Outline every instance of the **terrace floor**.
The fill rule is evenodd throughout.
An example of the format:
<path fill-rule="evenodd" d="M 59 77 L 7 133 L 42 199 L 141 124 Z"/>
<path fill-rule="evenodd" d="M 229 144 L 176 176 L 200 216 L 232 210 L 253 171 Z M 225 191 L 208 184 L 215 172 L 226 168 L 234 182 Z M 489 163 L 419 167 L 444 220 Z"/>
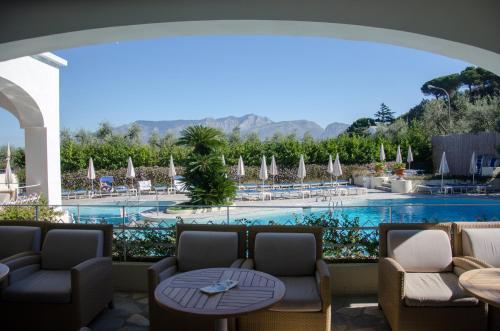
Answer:
<path fill-rule="evenodd" d="M 374 296 L 359 296 L 339 297 L 333 297 L 332 309 L 333 331 L 388 331 L 390 330 L 382 312 L 377 308 L 377 298 Z M 115 294 L 115 308 L 111 310 L 107 309 L 97 317 L 89 327 L 79 331 L 145 331 L 149 330 L 148 309 L 148 302 L 147 293 L 129 293 L 119 292 Z"/>

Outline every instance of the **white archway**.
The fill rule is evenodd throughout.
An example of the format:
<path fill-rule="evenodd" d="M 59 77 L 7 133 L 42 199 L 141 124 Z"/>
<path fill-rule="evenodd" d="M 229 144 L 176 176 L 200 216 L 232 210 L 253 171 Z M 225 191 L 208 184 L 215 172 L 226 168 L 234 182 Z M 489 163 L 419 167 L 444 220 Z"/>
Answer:
<path fill-rule="evenodd" d="M 67 65 L 67 61 L 49 53 L 45 53 L 40 55 L 24 57 L 8 61 L 0 62 L 0 105 L 16 117 L 25 132 L 26 182 L 29 187 L 28 193 L 36 192 L 41 193 L 48 199 L 49 204 L 57 205 L 61 204 L 60 142 L 59 137 L 59 68 Z"/>
<path fill-rule="evenodd" d="M 379 42 L 424 50 L 463 60 L 483 67 L 500 75 L 500 44 L 497 39 L 500 28 L 500 2 L 488 0 L 463 0 L 445 1 L 423 0 L 409 2 L 398 0 L 294 0 L 280 1 L 258 0 L 221 0 L 145 1 L 130 0 L 88 1 L 65 1 L 46 0 L 41 2 L 26 4 L 13 1 L 6 4 L 0 16 L 2 24 L 0 31 L 0 61 L 45 51 L 113 41 L 185 35 L 216 34 L 274 34 L 320 36 Z"/>

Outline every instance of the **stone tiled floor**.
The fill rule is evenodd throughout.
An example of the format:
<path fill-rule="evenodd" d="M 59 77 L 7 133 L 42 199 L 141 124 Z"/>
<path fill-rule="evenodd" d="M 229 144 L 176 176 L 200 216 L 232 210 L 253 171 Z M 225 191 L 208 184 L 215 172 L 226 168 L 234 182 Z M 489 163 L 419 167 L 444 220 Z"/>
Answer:
<path fill-rule="evenodd" d="M 149 330 L 148 311 L 148 301 L 146 293 L 124 293 L 120 292 L 115 294 L 115 309 L 107 309 L 97 317 L 91 325 L 84 330 L 101 331 L 145 331 Z M 390 330 L 381 311 L 377 308 L 377 299 L 373 296 L 367 296 L 363 297 L 334 297 L 332 306 L 333 316 L 333 331 L 388 331 Z"/>

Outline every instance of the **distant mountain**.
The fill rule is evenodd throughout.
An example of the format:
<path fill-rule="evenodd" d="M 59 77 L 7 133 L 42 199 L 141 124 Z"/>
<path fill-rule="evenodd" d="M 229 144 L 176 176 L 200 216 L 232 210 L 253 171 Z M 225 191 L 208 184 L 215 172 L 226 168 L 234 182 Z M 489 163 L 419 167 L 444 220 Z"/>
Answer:
<path fill-rule="evenodd" d="M 346 130 L 349 125 L 335 122 L 330 124 L 324 129 L 315 122 L 305 120 L 283 121 L 275 122 L 266 117 L 260 116 L 253 114 L 249 114 L 241 117 L 236 117 L 232 116 L 214 119 L 215 118 L 206 118 L 198 120 L 179 120 L 157 121 L 147 121 L 139 120 L 135 122 L 141 127 L 141 140 L 147 141 L 155 129 L 162 135 L 171 134 L 177 137 L 184 128 L 194 125 L 199 125 L 208 126 L 220 129 L 225 133 L 229 133 L 238 126 L 243 137 L 254 131 L 261 139 L 272 137 L 274 134 L 279 133 L 286 135 L 294 133 L 297 137 L 301 137 L 306 133 L 311 134 L 314 138 L 323 139 L 331 137 L 335 137 Z M 133 123 L 131 123 L 114 128 L 116 132 L 124 134 Z"/>

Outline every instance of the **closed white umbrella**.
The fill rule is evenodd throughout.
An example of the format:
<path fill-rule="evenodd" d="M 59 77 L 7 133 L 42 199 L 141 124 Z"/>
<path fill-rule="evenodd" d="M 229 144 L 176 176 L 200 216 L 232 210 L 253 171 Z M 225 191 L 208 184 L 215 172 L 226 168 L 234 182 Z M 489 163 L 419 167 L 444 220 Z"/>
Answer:
<path fill-rule="evenodd" d="M 225 166 L 226 166 L 226 162 L 225 159 L 224 154 L 222 154 L 221 159 L 222 165 Z"/>
<path fill-rule="evenodd" d="M 134 185 L 134 179 L 136 176 L 134 166 L 132 160 L 132 159 L 129 155 L 127 167 L 126 178 L 130 178 L 132 182 L 132 189 Z"/>
<path fill-rule="evenodd" d="M 332 187 L 333 185 L 333 173 L 334 171 L 333 166 L 333 162 L 331 154 L 330 153 L 327 168 L 327 173 L 330 174 L 331 182 Z"/>
<path fill-rule="evenodd" d="M 260 168 L 259 175 L 259 179 L 263 180 L 262 181 L 262 200 L 264 200 L 264 188 L 265 182 L 268 178 L 268 174 L 266 161 L 266 157 L 264 156 L 262 156 L 261 166 Z"/>
<path fill-rule="evenodd" d="M 301 188 L 303 188 L 303 180 L 306 176 L 306 169 L 303 155 L 300 156 L 298 171 L 297 173 L 297 177 L 301 180 Z M 304 197 L 304 195 L 302 192 L 302 196 Z"/>
<path fill-rule="evenodd" d="M 400 146 L 399 144 L 397 148 L 396 163 L 401 163 L 403 162 L 401 152 Z"/>
<path fill-rule="evenodd" d="M 271 165 L 270 166 L 270 170 L 269 172 L 272 177 L 272 184 L 274 187 L 275 176 L 279 175 L 278 174 L 278 170 L 276 162 L 275 157 L 276 156 L 272 155 Z"/>
<path fill-rule="evenodd" d="M 439 168 L 438 173 L 439 174 L 441 175 L 441 187 L 443 187 L 443 176 L 449 173 L 449 167 L 446 159 L 446 155 L 445 152 L 443 152 Z"/>
<path fill-rule="evenodd" d="M 245 172 L 244 163 L 242 157 L 243 156 L 240 156 L 238 162 L 237 169 L 238 185 L 239 187 L 241 178 L 245 176 Z"/>
<path fill-rule="evenodd" d="M 7 144 L 6 159 L 5 178 L 5 182 L 7 185 L 8 189 L 10 189 L 10 185 L 13 180 L 12 179 L 12 172 L 10 164 L 11 154 L 10 148 L 10 144 Z"/>
<path fill-rule="evenodd" d="M 176 171 L 174 163 L 173 157 L 171 154 L 169 162 L 168 176 L 171 178 L 172 188 L 174 188 L 174 178 L 176 175 Z"/>
<path fill-rule="evenodd" d="M 411 148 L 411 146 L 409 146 L 408 149 L 407 158 L 408 166 L 409 170 L 411 168 L 411 164 L 413 161 L 413 156 Z"/>
<path fill-rule="evenodd" d="M 469 173 L 472 174 L 472 182 L 474 185 L 474 180 L 475 174 L 477 170 L 477 163 L 475 151 L 473 151 L 471 158 L 469 169 Z"/>
<path fill-rule="evenodd" d="M 380 161 L 383 162 L 386 160 L 386 157 L 383 142 L 380 147 Z"/>
<path fill-rule="evenodd" d="M 336 182 L 338 181 L 338 177 L 342 175 L 342 171 L 340 162 L 339 158 L 339 154 L 337 152 L 336 156 L 335 161 L 333 165 L 333 174 L 336 178 Z"/>
<path fill-rule="evenodd" d="M 93 192 L 93 183 L 96 177 L 95 172 L 93 161 L 92 157 L 91 159 L 90 157 L 89 161 L 87 174 L 87 178 L 91 181 L 91 192 Z"/>

